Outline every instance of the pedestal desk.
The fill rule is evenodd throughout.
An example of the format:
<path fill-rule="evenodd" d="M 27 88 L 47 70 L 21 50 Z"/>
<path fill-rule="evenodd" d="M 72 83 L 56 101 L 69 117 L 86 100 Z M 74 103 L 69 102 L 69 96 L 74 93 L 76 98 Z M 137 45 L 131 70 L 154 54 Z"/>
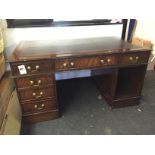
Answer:
<path fill-rule="evenodd" d="M 92 70 L 92 77 L 101 93 L 109 105 L 113 108 L 118 108 L 138 104 L 140 100 L 143 83 L 148 61 L 150 55 L 151 49 L 136 46 L 115 37 L 106 37 L 102 38 L 73 39 L 62 40 L 30 41 L 23 41 L 19 43 L 9 60 L 10 66 L 11 66 L 12 76 L 15 82 L 19 100 L 21 104 L 24 121 L 35 122 L 53 119 L 59 117 L 59 107 L 57 93 L 57 87 L 55 77 L 55 73 L 67 71 L 81 70 L 88 69 Z M 97 75 L 98 70 L 103 70 L 105 69 L 109 71 L 105 74 Z"/>

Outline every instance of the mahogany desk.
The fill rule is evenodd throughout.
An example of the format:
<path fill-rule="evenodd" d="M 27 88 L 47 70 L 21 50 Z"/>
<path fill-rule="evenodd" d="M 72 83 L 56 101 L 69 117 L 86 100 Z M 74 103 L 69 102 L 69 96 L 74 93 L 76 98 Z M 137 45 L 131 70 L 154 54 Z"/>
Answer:
<path fill-rule="evenodd" d="M 75 70 L 91 69 L 94 74 L 100 69 L 107 69 L 110 71 L 106 74 L 93 76 L 98 88 L 108 103 L 113 108 L 123 107 L 138 104 L 140 99 L 144 79 L 147 65 L 151 50 L 151 49 L 136 46 L 113 37 L 108 37 L 104 38 L 78 39 L 67 40 L 47 41 L 22 41 L 16 48 L 9 60 L 13 77 L 15 82 L 19 100 L 21 104 L 24 120 L 30 122 L 35 122 L 53 119 L 59 117 L 59 109 L 55 77 L 55 73 L 59 72 Z"/>

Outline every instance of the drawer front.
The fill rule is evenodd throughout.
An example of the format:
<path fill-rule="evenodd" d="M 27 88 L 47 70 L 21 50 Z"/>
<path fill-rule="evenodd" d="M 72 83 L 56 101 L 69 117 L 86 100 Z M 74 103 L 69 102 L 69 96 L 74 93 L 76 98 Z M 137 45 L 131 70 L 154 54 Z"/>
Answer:
<path fill-rule="evenodd" d="M 57 71 L 61 70 L 59 71 L 64 70 L 69 70 L 70 66 L 69 65 L 69 61 L 70 63 L 69 59 L 61 59 L 63 60 L 59 59 L 61 60 L 56 60 L 55 65 L 55 70 Z"/>
<path fill-rule="evenodd" d="M 28 88 L 26 87 L 30 88 L 28 87 L 32 88 L 36 88 L 44 85 L 50 85 L 55 83 L 54 76 L 55 75 L 41 75 L 39 76 L 26 77 L 20 78 L 16 78 L 15 81 L 18 88 Z"/>
<path fill-rule="evenodd" d="M 144 53 L 137 53 L 131 54 L 127 54 L 120 56 L 120 64 L 130 64 L 128 65 L 132 64 L 130 65 L 135 64 L 147 63 L 149 58 L 150 52 L 144 52 L 146 53 L 142 52 Z"/>
<path fill-rule="evenodd" d="M 30 114 L 23 115 L 24 122 L 25 121 L 30 123 L 34 123 L 44 121 L 55 119 L 59 117 L 59 110 L 57 109 L 55 110 L 46 111 L 38 113 Z"/>
<path fill-rule="evenodd" d="M 33 100 L 39 101 L 41 99 L 45 99 L 50 98 L 54 96 L 55 96 L 55 86 L 51 86 L 51 87 L 42 88 L 34 89 L 29 89 L 19 90 L 18 93 L 19 91 L 19 96 L 22 102 Z"/>
<path fill-rule="evenodd" d="M 83 58 L 67 59 L 56 60 L 55 68 L 57 71 L 73 69 L 83 69 L 87 68 L 100 67 L 109 65 L 113 65 L 117 64 L 117 57 L 115 56 L 109 55 L 107 56 L 99 56 L 95 57 Z"/>
<path fill-rule="evenodd" d="M 12 63 L 11 66 L 12 70 L 12 74 L 15 76 L 16 75 L 24 75 L 29 74 L 27 75 L 42 73 L 48 73 L 52 70 L 52 66 L 50 61 L 48 60 L 44 60 L 46 61 L 36 61 L 28 62 L 16 63 Z"/>
<path fill-rule="evenodd" d="M 38 112 L 46 110 L 52 110 L 57 109 L 57 105 L 56 100 L 54 97 L 53 99 L 44 101 L 34 102 L 30 102 L 23 104 L 22 105 L 22 109 L 24 113 L 29 113 Z"/>

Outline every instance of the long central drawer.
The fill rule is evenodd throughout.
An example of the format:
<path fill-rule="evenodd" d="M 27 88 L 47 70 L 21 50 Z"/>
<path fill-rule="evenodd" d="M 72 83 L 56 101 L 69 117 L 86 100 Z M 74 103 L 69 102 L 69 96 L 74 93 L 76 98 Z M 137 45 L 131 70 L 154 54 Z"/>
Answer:
<path fill-rule="evenodd" d="M 81 69 L 100 67 L 112 65 L 116 65 L 117 63 L 117 56 L 111 55 L 107 55 L 105 56 L 97 56 L 89 57 L 73 58 L 57 59 L 55 63 L 55 70 L 58 71 L 66 70 L 77 69 Z"/>

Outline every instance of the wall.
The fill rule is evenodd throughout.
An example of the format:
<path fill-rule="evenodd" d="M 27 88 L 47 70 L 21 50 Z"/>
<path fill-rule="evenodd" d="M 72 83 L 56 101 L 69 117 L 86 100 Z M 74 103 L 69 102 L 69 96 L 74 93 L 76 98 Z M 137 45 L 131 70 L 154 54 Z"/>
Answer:
<path fill-rule="evenodd" d="M 140 38 L 147 39 L 145 40 L 150 40 L 154 45 L 155 43 L 155 18 L 154 20 L 152 19 L 140 19 L 139 21 L 138 19 L 136 30 L 134 36 L 136 36 Z M 155 51 L 152 52 L 155 54 Z"/>
<path fill-rule="evenodd" d="M 4 49 L 4 38 L 3 38 L 5 31 L 7 27 L 6 20 L 2 19 L 0 21 L 0 55 L 2 51 L 3 53 Z"/>
<path fill-rule="evenodd" d="M 6 32 L 5 39 L 6 44 L 5 45 L 7 49 L 7 53 L 11 53 L 14 48 L 16 45 L 18 43 L 23 40 L 48 40 L 65 39 L 83 38 L 96 37 L 111 36 L 115 36 L 121 38 L 122 30 L 122 24 L 120 25 L 108 25 L 90 26 L 83 26 L 65 27 L 45 27 L 27 28 L 8 28 Z"/>
<path fill-rule="evenodd" d="M 155 19 L 139 19 L 137 23 L 136 29 L 134 35 L 134 37 L 137 37 L 151 41 L 155 46 Z M 155 48 L 153 47 L 152 55 L 149 62 L 148 69 L 149 70 L 153 70 L 155 63 Z"/>

